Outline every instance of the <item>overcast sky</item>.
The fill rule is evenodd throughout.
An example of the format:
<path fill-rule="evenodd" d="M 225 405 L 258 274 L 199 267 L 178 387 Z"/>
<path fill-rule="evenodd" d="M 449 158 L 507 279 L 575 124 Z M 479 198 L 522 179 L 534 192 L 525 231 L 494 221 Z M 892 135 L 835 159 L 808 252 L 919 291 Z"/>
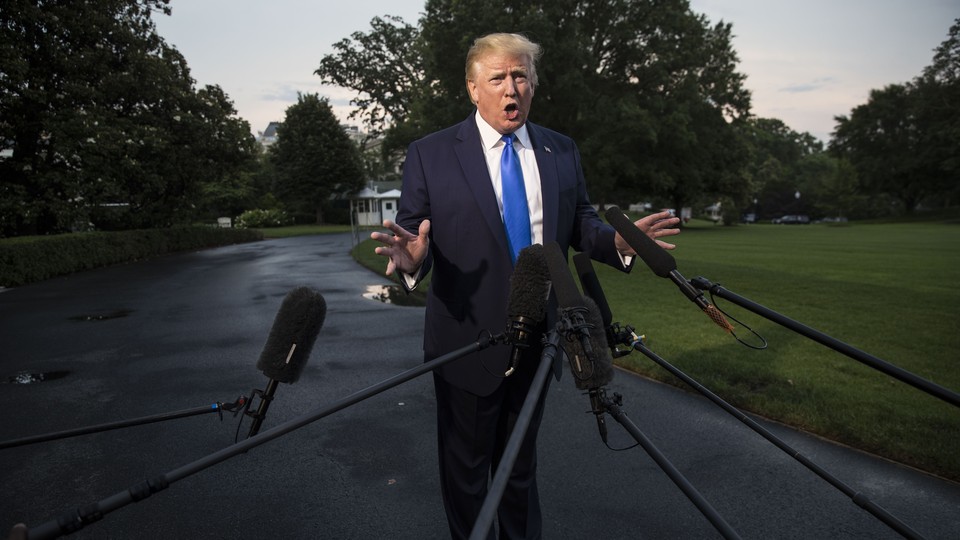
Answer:
<path fill-rule="evenodd" d="M 693 11 L 707 15 L 712 23 L 722 21 L 733 23 L 734 46 L 740 58 L 739 71 L 747 75 L 746 86 L 752 93 L 754 115 L 781 119 L 795 131 L 808 132 L 826 142 L 835 125 L 833 118 L 867 101 L 870 90 L 911 80 L 932 62 L 933 50 L 945 39 L 952 22 L 960 16 L 960 0 L 690 0 Z M 286 108 L 296 102 L 297 92 L 326 95 L 337 114 L 345 119 L 352 92 L 322 85 L 314 73 L 323 55 L 333 52 L 332 44 L 356 31 L 369 32 L 372 17 L 394 14 L 415 25 L 422 11 L 424 0 L 351 0 L 330 8 L 330 3 L 286 0 L 172 0 L 173 16 L 156 16 L 158 32 L 184 55 L 198 85 L 219 84 L 256 135 L 271 121 L 282 121 Z"/>

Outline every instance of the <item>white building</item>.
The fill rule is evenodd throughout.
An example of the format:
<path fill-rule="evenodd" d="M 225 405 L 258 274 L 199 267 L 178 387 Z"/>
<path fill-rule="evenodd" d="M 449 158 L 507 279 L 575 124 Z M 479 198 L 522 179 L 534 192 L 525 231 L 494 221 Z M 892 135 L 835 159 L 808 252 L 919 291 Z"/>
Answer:
<path fill-rule="evenodd" d="M 399 189 L 392 189 L 383 193 L 378 192 L 376 185 L 372 187 L 367 187 L 351 197 L 350 202 L 351 224 L 358 226 L 381 226 L 384 220 L 395 220 L 401 193 Z"/>

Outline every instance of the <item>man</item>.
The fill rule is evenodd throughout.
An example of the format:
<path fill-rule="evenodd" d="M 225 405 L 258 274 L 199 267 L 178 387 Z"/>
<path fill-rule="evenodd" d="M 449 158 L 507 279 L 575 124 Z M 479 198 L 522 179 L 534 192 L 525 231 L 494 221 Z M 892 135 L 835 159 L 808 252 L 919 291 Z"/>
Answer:
<path fill-rule="evenodd" d="M 588 253 L 592 258 L 629 272 L 633 252 L 612 228 L 602 222 L 588 200 L 578 150 L 572 139 L 527 121 L 537 81 L 536 66 L 541 47 L 517 34 L 492 34 L 476 40 L 466 58 L 466 86 L 477 111 L 464 121 L 412 143 L 407 151 L 397 223 L 383 222 L 393 234 L 374 232 L 371 237 L 385 245 L 376 247 L 376 253 L 389 258 L 386 274 L 398 272 L 409 290 L 432 269 L 433 275 L 427 298 L 424 343 L 425 359 L 430 360 L 475 341 L 483 330 L 496 333 L 505 329 L 511 276 L 517 252 L 527 244 L 557 242 L 566 253 L 568 247 Z M 445 365 L 434 374 L 438 423 L 438 448 L 442 494 L 452 537 L 468 538 L 485 499 L 489 476 L 495 471 L 539 362 L 540 347 L 530 347 L 512 376 L 504 377 L 512 348 L 492 347 Z M 541 518 L 536 481 L 536 437 L 542 412 L 542 399 L 527 433 L 498 510 L 500 538 L 541 538 Z M 637 226 L 667 250 L 675 247 L 656 238 L 678 233 L 677 220 L 662 212 L 636 221 Z M 520 175 L 520 239 L 512 239 L 515 192 L 510 187 Z M 509 145 L 501 136 L 514 135 Z"/>

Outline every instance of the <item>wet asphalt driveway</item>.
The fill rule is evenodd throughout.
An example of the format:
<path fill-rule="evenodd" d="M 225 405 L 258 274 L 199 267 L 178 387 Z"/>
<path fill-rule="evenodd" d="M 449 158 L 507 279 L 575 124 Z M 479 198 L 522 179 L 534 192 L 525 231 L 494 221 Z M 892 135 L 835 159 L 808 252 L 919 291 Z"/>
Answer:
<path fill-rule="evenodd" d="M 296 286 L 314 287 L 324 295 L 328 314 L 299 382 L 280 385 L 263 426 L 267 430 L 420 364 L 423 308 L 387 304 L 362 296 L 369 286 L 386 285 L 387 279 L 360 267 L 348 256 L 352 238 L 345 234 L 273 240 L 177 255 L 78 274 L 0 292 L 0 441 L 230 402 L 267 382 L 255 367 L 282 299 Z M 427 374 L 175 483 L 158 494 L 112 512 L 70 537 L 96 539 L 384 538 L 426 539 L 447 537 L 437 484 L 432 384 Z M 622 394 L 628 415 L 743 538 L 812 538 L 871 539 L 901 537 L 819 477 L 704 398 L 618 371 L 610 389 Z M 719 533 L 641 448 L 612 453 L 601 444 L 586 397 L 579 394 L 567 374 L 551 384 L 540 440 L 542 498 L 547 539 L 624 538 L 720 538 Z M 215 452 L 234 442 L 240 417 L 206 414 L 0 450 L 0 537 L 18 520 L 37 526 Z M 960 486 L 765 422 L 765 427 L 927 538 L 960 539 Z M 634 442 L 609 418 L 612 446 L 625 446 Z M 244 439 L 250 424 L 247 418 L 238 430 Z"/>

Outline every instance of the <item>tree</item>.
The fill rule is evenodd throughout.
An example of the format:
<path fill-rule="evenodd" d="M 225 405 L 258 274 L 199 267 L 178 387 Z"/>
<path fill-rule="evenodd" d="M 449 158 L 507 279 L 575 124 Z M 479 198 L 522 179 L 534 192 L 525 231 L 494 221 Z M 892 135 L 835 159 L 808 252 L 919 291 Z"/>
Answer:
<path fill-rule="evenodd" d="M 277 130 L 277 142 L 270 147 L 270 159 L 276 170 L 275 194 L 293 211 L 314 213 L 316 224 L 324 223 L 324 208 L 328 205 L 331 195 L 355 192 L 363 186 L 362 166 L 357 148 L 340 125 L 326 98 L 321 98 L 316 94 L 299 94 L 297 103 L 287 108 L 284 120 Z"/>
<path fill-rule="evenodd" d="M 856 169 L 863 188 L 874 194 L 889 194 L 897 199 L 905 212 L 912 213 L 925 196 L 932 194 L 931 164 L 923 156 L 921 133 L 924 127 L 917 123 L 916 105 L 914 87 L 908 84 L 893 84 L 881 90 L 872 90 L 867 104 L 856 106 L 849 117 L 836 116 L 837 126 L 830 146 L 836 154 L 849 160 Z"/>
<path fill-rule="evenodd" d="M 822 143 L 808 133 L 798 133 L 778 119 L 771 118 L 750 117 L 739 129 L 744 138 L 747 148 L 747 165 L 744 171 L 745 179 L 744 186 L 748 199 L 757 199 L 755 211 L 768 219 L 788 213 L 809 213 L 812 207 L 809 203 L 811 191 L 806 184 L 823 181 L 816 175 L 833 173 L 819 166 L 819 156 L 823 150 Z M 797 192 L 806 193 L 803 210 L 796 196 Z"/>
<path fill-rule="evenodd" d="M 195 218 L 202 182 L 216 182 L 243 164 L 254 147 L 247 123 L 232 117 L 235 112 L 224 93 L 216 86 L 195 92 L 185 58 L 156 34 L 152 18 L 155 13 L 169 14 L 168 0 L 93 0 L 74 2 L 58 0 L 11 0 L 4 3 L 0 24 L 0 147 L 8 156 L 0 159 L 0 233 L 7 235 L 59 233 L 93 225 L 100 228 L 163 227 Z"/>
<path fill-rule="evenodd" d="M 884 89 L 871 91 L 868 102 L 853 109 L 850 115 L 836 117 L 837 125 L 831 145 L 832 152 L 849 160 L 856 169 L 862 188 L 871 195 L 889 195 L 898 200 L 903 210 L 910 213 L 926 200 L 938 205 L 948 205 L 958 200 L 960 180 L 960 67 L 960 18 L 951 27 L 948 38 L 937 48 L 932 62 L 919 77 L 908 83 L 887 85 Z"/>
<path fill-rule="evenodd" d="M 207 86 L 195 93 L 196 106 L 192 116 L 203 120 L 195 123 L 192 130 L 180 130 L 175 133 L 183 143 L 181 147 L 183 158 L 193 161 L 194 166 L 189 169 L 200 179 L 201 211 L 209 217 L 222 216 L 234 216 L 254 206 L 257 193 L 254 181 L 262 149 L 251 134 L 249 123 L 237 117 L 233 104 L 219 86 Z"/>
<path fill-rule="evenodd" d="M 920 147 L 924 153 L 923 158 L 932 164 L 937 176 L 934 188 L 941 203 L 945 205 L 957 204 L 960 200 L 960 19 L 956 19 L 949 31 L 948 37 L 936 50 L 932 62 L 914 82 L 916 93 L 918 123 L 924 127 Z"/>
<path fill-rule="evenodd" d="M 745 77 L 735 71 L 737 58 L 731 46 L 731 27 L 727 24 L 710 25 L 704 17 L 693 14 L 685 0 L 609 0 L 601 3 L 566 0 L 506 1 L 493 8 L 488 3 L 447 0 L 427 0 L 418 35 L 408 26 L 383 26 L 377 19 L 370 35 L 354 34 L 354 44 L 373 50 L 340 47 L 341 54 L 325 57 L 318 72 L 330 82 L 338 71 L 359 77 L 340 80 L 361 95 L 374 96 L 384 88 L 407 90 L 404 109 L 396 115 L 388 136 L 391 148 L 403 147 L 415 138 L 464 119 L 472 109 L 464 84 L 464 55 L 475 37 L 494 31 L 523 32 L 547 51 L 538 67 L 539 80 L 531 119 L 577 139 L 594 202 L 654 194 L 679 202 L 705 191 L 738 190 L 739 142 L 731 124 L 749 111 L 749 93 L 741 86 Z M 409 43 L 399 43 L 395 35 L 405 35 Z M 382 63 L 371 67 L 373 58 Z M 418 75 L 397 77 L 398 73 Z"/>
<path fill-rule="evenodd" d="M 338 52 L 323 57 L 315 73 L 326 83 L 356 90 L 358 94 L 350 103 L 358 108 L 350 113 L 350 118 L 361 119 L 368 129 L 368 133 L 374 137 L 381 135 L 392 125 L 404 122 L 410 114 L 411 96 L 416 93 L 423 79 L 419 30 L 403 21 L 401 17 L 387 16 L 383 18 L 375 17 L 371 22 L 372 31 L 368 33 L 354 32 L 349 39 L 340 40 L 332 46 Z"/>

